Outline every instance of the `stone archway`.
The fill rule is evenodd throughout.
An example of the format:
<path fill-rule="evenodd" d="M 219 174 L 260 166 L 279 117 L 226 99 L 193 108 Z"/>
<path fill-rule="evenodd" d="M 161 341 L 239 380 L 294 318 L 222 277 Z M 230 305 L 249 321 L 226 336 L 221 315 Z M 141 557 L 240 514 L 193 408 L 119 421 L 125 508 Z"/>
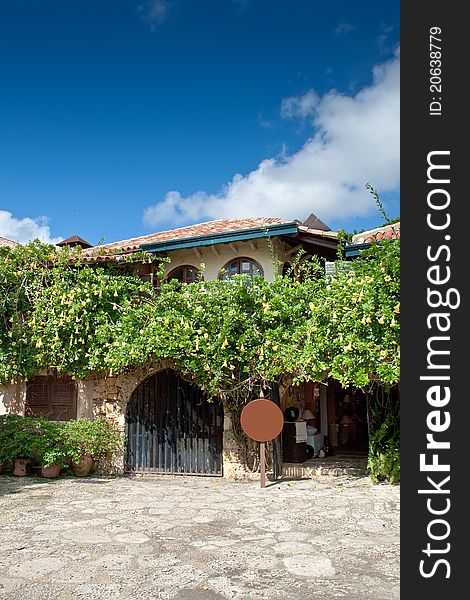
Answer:
<path fill-rule="evenodd" d="M 127 441 L 125 468 L 127 472 L 150 472 L 174 474 L 222 475 L 223 408 L 219 401 L 209 401 L 199 388 L 185 380 L 172 369 L 164 369 L 146 378 L 133 392 L 126 407 L 125 426 Z"/>
<path fill-rule="evenodd" d="M 92 381 L 92 397 L 90 417 L 105 417 L 117 423 L 121 430 L 125 433 L 126 425 L 126 412 L 130 398 L 139 385 L 148 378 L 166 369 L 173 369 L 172 362 L 165 361 L 160 363 L 151 362 L 120 374 Z M 223 478 L 243 478 L 247 476 L 246 463 L 243 449 L 240 445 L 233 431 L 232 420 L 233 416 L 229 410 L 224 408 L 222 451 L 223 459 Z M 124 474 L 125 457 L 123 453 L 119 458 L 114 459 L 112 468 L 105 470 L 117 474 Z"/>

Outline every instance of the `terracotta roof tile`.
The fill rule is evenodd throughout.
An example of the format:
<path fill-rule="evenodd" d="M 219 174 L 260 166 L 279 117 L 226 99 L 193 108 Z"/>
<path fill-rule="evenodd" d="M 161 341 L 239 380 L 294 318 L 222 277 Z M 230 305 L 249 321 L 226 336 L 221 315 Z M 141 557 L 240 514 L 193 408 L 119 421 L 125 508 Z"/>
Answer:
<path fill-rule="evenodd" d="M 97 254 L 106 254 L 108 250 L 112 253 L 130 253 L 138 251 L 143 244 L 148 244 L 209 235 L 262 227 L 292 222 L 284 219 L 272 217 L 252 217 L 244 218 L 220 219 L 175 229 L 150 234 L 143 236 L 128 239 L 95 247 L 84 251 L 84 255 L 96 257 Z"/>
<path fill-rule="evenodd" d="M 300 231 L 326 238 L 336 239 L 338 235 L 338 233 L 334 231 L 328 230 L 328 231 L 320 229 L 314 229 L 307 227 L 303 225 L 298 225 L 299 231 Z"/>
<path fill-rule="evenodd" d="M 0 246 L 4 246 L 11 247 L 11 248 L 15 247 L 20 244 L 19 243 L 12 240 L 10 240 L 1 236 L 0 237 Z"/>
<path fill-rule="evenodd" d="M 60 247 L 69 245 L 71 246 L 76 245 L 80 245 L 84 248 L 91 248 L 93 244 L 91 244 L 79 236 L 77 235 L 72 235 L 72 236 L 62 241 L 57 243 L 56 245 Z"/>
<path fill-rule="evenodd" d="M 386 239 L 391 240 L 400 238 L 400 222 L 387 225 L 363 232 L 356 234 L 352 237 L 352 244 L 369 243 L 379 241 Z"/>

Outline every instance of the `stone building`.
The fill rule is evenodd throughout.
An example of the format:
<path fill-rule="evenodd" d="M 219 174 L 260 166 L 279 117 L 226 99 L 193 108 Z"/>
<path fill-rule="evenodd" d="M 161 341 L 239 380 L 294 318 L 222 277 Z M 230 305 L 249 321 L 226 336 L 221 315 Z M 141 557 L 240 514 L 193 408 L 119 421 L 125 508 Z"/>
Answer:
<path fill-rule="evenodd" d="M 148 364 L 122 374 L 101 379 L 76 380 L 44 370 L 29 380 L 0 386 L 0 414 L 10 412 L 26 415 L 46 414 L 57 420 L 104 416 L 117 422 L 128 437 L 127 451 L 116 466 L 119 471 L 213 474 L 235 477 L 244 472 L 244 458 L 232 428 L 231 417 L 217 402 L 208 402 L 199 389 L 185 381 L 166 364 Z M 104 263 L 141 251 L 167 257 L 171 260 L 165 267 L 167 275 L 183 282 L 194 281 L 203 265 L 205 280 L 218 278 L 223 270 L 226 275 L 259 273 L 269 281 L 274 280 L 278 264 L 288 267 L 300 249 L 308 256 L 316 255 L 331 261 L 336 257 L 337 235 L 313 214 L 304 222 L 274 218 L 222 219 L 125 240 L 94 248 L 77 236 L 68 239 L 72 245 L 85 244 L 84 256 L 91 263 Z M 326 414 L 328 400 L 326 387 L 308 384 L 300 390 L 281 390 L 281 408 L 296 403 L 314 411 L 317 428 L 325 433 L 328 429 Z M 138 274 L 143 278 L 157 284 L 153 266 L 149 264 L 138 267 Z"/>

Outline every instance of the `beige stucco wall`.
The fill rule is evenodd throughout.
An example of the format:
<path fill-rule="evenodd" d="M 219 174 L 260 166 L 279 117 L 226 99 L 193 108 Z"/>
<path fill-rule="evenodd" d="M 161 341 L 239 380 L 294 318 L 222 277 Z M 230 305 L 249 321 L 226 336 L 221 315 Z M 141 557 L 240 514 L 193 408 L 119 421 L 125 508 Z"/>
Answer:
<path fill-rule="evenodd" d="M 8 384 L 0 385 L 0 415 L 9 413 L 21 415 L 24 415 L 24 411 L 26 396 L 26 385 L 24 381 L 19 381 L 12 384 Z"/>
<path fill-rule="evenodd" d="M 6 414 L 11 413 L 21 415 L 25 415 L 26 393 L 26 380 L 20 380 L 12 384 L 6 384 L 0 385 L 0 414 Z M 92 407 L 94 382 L 90 380 L 88 381 L 77 381 L 77 418 L 90 417 L 94 414 Z M 47 375 L 50 371 L 42 370 L 37 375 Z"/>
<path fill-rule="evenodd" d="M 166 274 L 179 266 L 188 265 L 199 268 L 202 263 L 205 267 L 204 274 L 205 280 L 217 279 L 221 270 L 230 261 L 236 258 L 246 257 L 254 260 L 260 264 L 263 270 L 264 278 L 268 281 L 273 281 L 276 275 L 275 259 L 283 263 L 290 258 L 285 254 L 285 245 L 275 237 L 272 241 L 275 261 L 267 240 L 262 238 L 247 242 L 236 242 L 232 244 L 219 244 L 208 247 L 198 247 L 191 249 L 175 250 L 167 253 L 172 262 L 166 268 Z"/>

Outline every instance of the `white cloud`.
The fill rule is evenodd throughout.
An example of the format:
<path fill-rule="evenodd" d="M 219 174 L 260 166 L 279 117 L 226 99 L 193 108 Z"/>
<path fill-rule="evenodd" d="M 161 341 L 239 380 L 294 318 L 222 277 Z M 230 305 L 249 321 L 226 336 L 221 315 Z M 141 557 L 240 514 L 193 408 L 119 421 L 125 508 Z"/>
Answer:
<path fill-rule="evenodd" d="M 382 54 L 390 53 L 393 49 L 392 45 L 388 44 L 388 34 L 392 32 L 396 28 L 392 25 L 389 25 L 382 23 L 380 28 L 381 32 L 377 38 L 377 42 L 379 50 Z"/>
<path fill-rule="evenodd" d="M 305 118 L 313 115 L 319 103 L 320 99 L 316 92 L 314 90 L 310 90 L 303 95 L 290 97 L 283 99 L 281 103 L 281 116 L 284 118 L 294 118 L 296 117 Z"/>
<path fill-rule="evenodd" d="M 170 191 L 163 200 L 145 210 L 143 222 L 152 227 L 162 223 L 178 225 L 215 218 L 253 216 L 274 216 L 303 219 L 312 211 L 324 220 L 364 217 L 376 210 L 373 200 L 364 189 L 364 183 L 370 180 L 380 193 L 399 192 L 399 52 L 392 59 L 374 67 L 372 83 L 353 95 L 345 95 L 333 89 L 317 100 L 311 119 L 313 134 L 295 154 L 262 160 L 258 168 L 246 175 L 236 174 L 218 194 L 210 194 L 200 191 L 184 198 L 178 191 Z M 297 104 L 292 101 L 292 105 L 298 108 L 303 104 L 300 100 Z"/>
<path fill-rule="evenodd" d="M 353 24 L 345 23 L 346 22 L 342 22 L 335 28 L 334 33 L 338 35 L 345 35 L 348 33 L 357 29 Z"/>
<path fill-rule="evenodd" d="M 248 0 L 233 0 L 235 3 L 239 5 L 240 11 L 242 11 L 246 9 L 248 5 Z"/>
<path fill-rule="evenodd" d="M 48 218 L 44 216 L 33 218 L 27 217 L 19 219 L 14 217 L 11 212 L 0 209 L 0 236 L 4 237 L 8 239 L 22 243 L 26 243 L 32 240 L 37 239 L 45 243 L 57 243 L 64 238 L 51 238 L 50 229 L 48 223 Z"/>
<path fill-rule="evenodd" d="M 149 24 L 152 30 L 156 29 L 160 25 L 167 19 L 172 4 L 167 0 L 148 0 L 139 6 L 139 10 L 143 13 L 145 19 Z"/>

